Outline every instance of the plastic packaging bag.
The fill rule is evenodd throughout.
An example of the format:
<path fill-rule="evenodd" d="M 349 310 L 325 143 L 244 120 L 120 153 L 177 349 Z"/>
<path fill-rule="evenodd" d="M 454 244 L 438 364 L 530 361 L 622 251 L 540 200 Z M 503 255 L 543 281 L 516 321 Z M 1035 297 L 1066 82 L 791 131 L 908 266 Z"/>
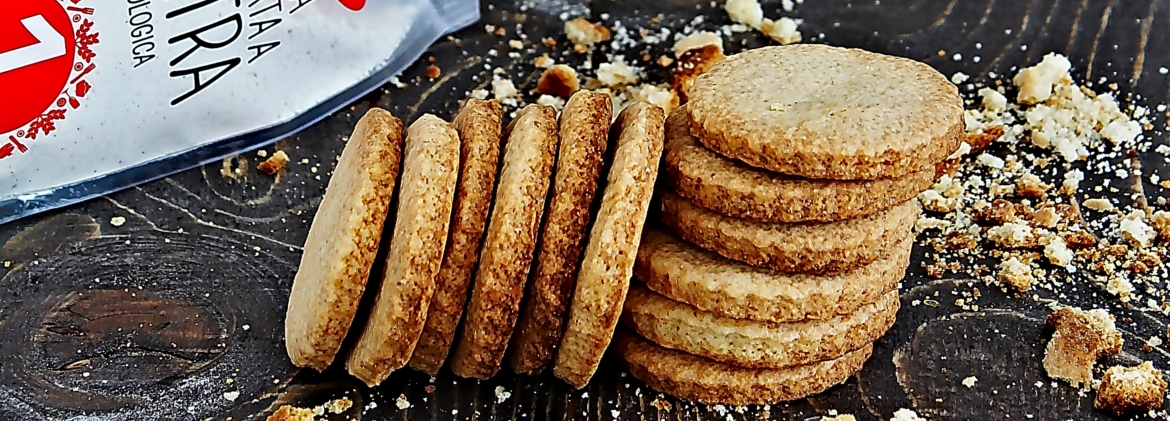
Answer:
<path fill-rule="evenodd" d="M 60 207 L 207 163 L 240 151 L 256 148 L 310 125 L 385 83 L 417 58 L 439 37 L 478 20 L 478 3 L 474 0 L 7 0 L 0 8 L 0 223 L 48 209 Z"/>

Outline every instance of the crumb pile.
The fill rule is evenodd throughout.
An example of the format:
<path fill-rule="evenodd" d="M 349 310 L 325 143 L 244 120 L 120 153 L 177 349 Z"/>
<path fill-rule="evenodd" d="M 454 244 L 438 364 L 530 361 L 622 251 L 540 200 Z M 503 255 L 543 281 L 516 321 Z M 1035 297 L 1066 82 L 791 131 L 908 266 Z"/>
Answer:
<path fill-rule="evenodd" d="M 1017 91 L 1014 102 L 1008 99 L 1008 87 L 998 79 L 995 87 L 979 87 L 966 116 L 968 134 L 965 143 L 946 165 L 940 166 L 936 184 L 920 196 L 926 212 L 916 224 L 931 251 L 923 263 L 929 277 L 969 276 L 1022 293 L 1039 287 L 1050 292 L 1046 298 L 1063 299 L 1069 294 L 1082 295 L 1102 290 L 1126 303 L 1133 301 L 1159 312 L 1170 306 L 1164 292 L 1166 241 L 1170 236 L 1170 212 L 1155 208 L 1166 205 L 1164 197 L 1150 204 L 1144 193 L 1143 183 L 1165 186 L 1157 175 L 1143 175 L 1138 157 L 1153 147 L 1142 132 L 1152 128 L 1149 108 L 1131 105 L 1123 109 L 1114 95 L 1075 85 L 1069 73 L 1072 64 L 1062 55 L 1048 54 L 1040 64 L 1022 69 L 1010 82 Z M 1170 152 L 1170 148 L 1159 146 L 1155 151 Z M 967 79 L 956 74 L 955 82 Z"/>

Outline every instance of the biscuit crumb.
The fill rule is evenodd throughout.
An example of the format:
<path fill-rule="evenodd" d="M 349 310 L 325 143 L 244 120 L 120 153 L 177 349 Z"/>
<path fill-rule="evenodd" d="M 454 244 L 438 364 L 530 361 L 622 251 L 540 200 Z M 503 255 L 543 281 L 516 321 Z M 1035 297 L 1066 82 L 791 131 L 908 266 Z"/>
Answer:
<path fill-rule="evenodd" d="M 1035 245 L 1035 238 L 1029 225 L 1011 222 L 1008 222 L 998 226 L 990 228 L 987 232 L 987 236 L 989 240 L 1001 246 L 1017 248 L 1026 248 Z"/>
<path fill-rule="evenodd" d="M 998 226 L 1006 223 L 1015 221 L 1017 217 L 1015 207 L 1012 203 L 1002 199 L 997 199 L 988 205 L 985 201 L 976 202 L 973 206 L 972 221 L 983 226 Z"/>
<path fill-rule="evenodd" d="M 1168 387 L 1161 371 L 1153 367 L 1152 362 L 1146 361 L 1136 367 L 1115 366 L 1106 370 L 1094 402 L 1094 408 L 1110 411 L 1117 415 L 1140 411 L 1149 411 L 1161 408 L 1163 403 L 1163 397 Z"/>
<path fill-rule="evenodd" d="M 240 391 L 230 391 L 228 392 L 224 392 L 223 395 L 224 399 L 228 401 L 233 401 L 233 402 L 238 399 L 240 395 Z"/>
<path fill-rule="evenodd" d="M 554 96 L 550 95 L 541 95 L 535 102 L 540 105 L 549 106 L 555 109 L 558 113 L 562 110 L 566 103 L 564 99 Z"/>
<path fill-rule="evenodd" d="M 248 162 L 246 158 L 238 156 L 230 156 L 223 159 L 220 173 L 224 177 L 233 180 L 238 181 L 246 177 L 248 166 Z"/>
<path fill-rule="evenodd" d="M 616 56 L 613 61 L 599 65 L 596 73 L 598 80 L 606 86 L 611 87 L 619 87 L 636 83 L 640 78 L 638 69 L 627 64 L 621 56 Z"/>
<path fill-rule="evenodd" d="M 274 175 L 283 169 L 289 161 L 288 155 L 282 150 L 277 150 L 273 155 L 256 166 L 259 171 L 268 175 Z"/>
<path fill-rule="evenodd" d="M 1047 197 L 1047 192 L 1052 186 L 1045 183 L 1038 177 L 1032 174 L 1024 174 L 1017 182 L 1015 186 L 1015 191 L 1017 195 L 1025 198 L 1044 201 Z"/>
<path fill-rule="evenodd" d="M 1126 215 L 1120 222 L 1119 227 L 1123 238 L 1135 246 L 1141 248 L 1145 248 L 1149 246 L 1156 235 L 1155 230 L 1143 221 L 1144 215 L 1140 210 L 1136 210 Z"/>
<path fill-rule="evenodd" d="M 890 420 L 891 421 L 926 421 L 925 419 L 920 417 L 916 412 L 910 409 L 902 408 L 895 412 Z"/>
<path fill-rule="evenodd" d="M 674 60 L 669 57 L 665 55 L 663 55 L 658 58 L 656 62 L 660 67 L 664 67 L 664 68 L 668 67 L 672 64 Z"/>
<path fill-rule="evenodd" d="M 1150 218 L 1150 224 L 1157 233 L 1159 238 L 1160 238 L 1164 241 L 1170 241 L 1170 212 L 1160 210 L 1153 213 Z"/>
<path fill-rule="evenodd" d="M 515 97 L 518 95 L 518 91 L 513 83 L 510 79 L 498 79 L 492 81 L 492 92 L 494 99 L 501 101 Z"/>
<path fill-rule="evenodd" d="M 481 100 L 485 100 L 489 95 L 489 91 L 482 89 L 477 89 L 470 92 L 470 97 Z"/>
<path fill-rule="evenodd" d="M 494 391 L 497 403 L 502 403 L 511 397 L 511 392 L 506 392 L 503 386 L 496 386 Z"/>
<path fill-rule="evenodd" d="M 267 421 L 315 421 L 315 416 L 312 409 L 295 407 L 287 405 L 283 405 L 275 412 L 267 418 Z"/>
<path fill-rule="evenodd" d="M 800 42 L 802 40 L 802 36 L 798 29 L 802 21 L 785 17 L 783 17 L 778 20 L 774 21 L 770 19 L 763 19 L 760 28 L 765 35 L 782 45 L 787 45 Z"/>
<path fill-rule="evenodd" d="M 1032 274 L 1031 268 L 1015 257 L 1011 257 L 999 265 L 999 271 L 997 278 L 1000 282 L 1011 286 L 1015 289 L 1022 292 L 1030 289 L 1035 280 Z"/>
<path fill-rule="evenodd" d="M 582 52 L 597 43 L 606 41 L 611 38 L 611 34 L 609 30 L 601 25 L 590 22 L 583 18 L 578 17 L 565 23 L 564 30 L 569 40 L 576 46 L 575 51 Z"/>
<path fill-rule="evenodd" d="M 1071 81 L 1069 74 L 1071 67 L 1071 62 L 1061 54 L 1049 53 L 1044 57 L 1040 63 L 1034 66 L 1022 69 L 1012 81 L 1019 89 L 1017 100 L 1020 104 L 1029 105 L 1046 101 L 1052 96 L 1054 87 L 1058 83 L 1067 79 Z"/>
<path fill-rule="evenodd" d="M 1045 370 L 1050 377 L 1067 381 L 1075 387 L 1088 387 L 1092 381 L 1092 369 L 1097 359 L 1119 352 L 1124 341 L 1115 326 L 1113 316 L 1103 309 L 1097 309 L 1086 311 L 1073 307 L 1063 307 L 1052 313 L 1046 322 L 1056 329 L 1046 348 L 1043 363 Z"/>
<path fill-rule="evenodd" d="M 1108 212 L 1114 210 L 1113 204 L 1106 199 L 1097 198 L 1085 200 L 1082 204 L 1083 206 L 1089 209 L 1101 212 Z"/>
<path fill-rule="evenodd" d="M 1007 107 L 1007 98 L 1002 93 L 987 87 L 981 89 L 977 92 L 981 99 L 981 105 L 985 111 L 989 111 L 996 112 L 1005 110 Z"/>
<path fill-rule="evenodd" d="M 1072 261 L 1074 255 L 1067 245 L 1063 238 L 1059 237 L 1053 237 L 1045 247 L 1044 252 L 1045 257 L 1053 264 L 1059 266 L 1068 266 Z"/>
<path fill-rule="evenodd" d="M 1060 223 L 1061 217 L 1054 207 L 1048 206 L 1033 211 L 1031 215 L 1031 221 L 1033 225 L 1043 228 L 1054 228 Z"/>
<path fill-rule="evenodd" d="M 400 410 L 411 408 L 411 404 L 404 394 L 400 394 L 396 401 L 396 407 Z"/>
<path fill-rule="evenodd" d="M 115 227 L 119 227 L 123 225 L 126 221 L 126 217 L 117 216 L 116 217 L 112 217 L 110 220 L 110 224 Z"/>
<path fill-rule="evenodd" d="M 679 105 L 679 99 L 676 93 L 668 88 L 647 84 L 643 84 L 635 87 L 631 87 L 630 90 L 633 100 L 650 103 L 664 109 L 667 114 Z"/>
<path fill-rule="evenodd" d="M 650 404 L 660 411 L 669 411 L 672 409 L 672 405 L 667 401 L 662 400 L 656 397 Z"/>
<path fill-rule="evenodd" d="M 562 98 L 568 98 L 574 93 L 580 89 L 580 85 L 577 72 L 573 68 L 566 65 L 555 65 L 543 72 L 538 82 L 536 90 L 537 93 L 551 95 Z"/>
<path fill-rule="evenodd" d="M 535 58 L 533 61 L 535 67 L 538 68 L 546 69 L 551 67 L 555 64 L 555 60 L 549 57 L 547 53 Z"/>
<path fill-rule="evenodd" d="M 673 49 L 676 57 L 681 57 L 685 52 L 710 45 L 715 47 L 721 54 L 723 51 L 723 40 L 718 34 L 706 31 L 702 31 L 687 36 L 681 39 L 674 44 Z"/>
<path fill-rule="evenodd" d="M 973 388 L 976 383 L 978 379 L 974 376 L 970 376 L 965 378 L 961 382 L 965 387 L 969 388 Z"/>
<path fill-rule="evenodd" d="M 432 64 L 426 67 L 425 73 L 426 77 L 433 80 L 439 78 L 441 75 L 441 69 L 437 66 Z"/>
<path fill-rule="evenodd" d="M 829 417 L 829 416 L 822 417 L 820 421 L 856 421 L 856 419 L 853 415 L 847 414 L 843 414 L 841 415 Z"/>
<path fill-rule="evenodd" d="M 348 410 L 353 406 L 353 402 L 349 399 L 345 397 L 342 397 L 325 403 L 323 406 L 329 412 L 333 414 L 340 414 Z"/>
<path fill-rule="evenodd" d="M 763 20 L 763 12 L 761 6 L 757 0 L 728 0 L 725 5 L 725 9 L 732 21 L 754 28 L 759 28 Z"/>
<path fill-rule="evenodd" d="M 725 57 L 722 48 L 721 44 L 709 44 L 689 49 L 680 55 L 675 62 L 675 66 L 672 70 L 672 87 L 682 102 L 686 102 L 688 93 L 696 78 Z"/>

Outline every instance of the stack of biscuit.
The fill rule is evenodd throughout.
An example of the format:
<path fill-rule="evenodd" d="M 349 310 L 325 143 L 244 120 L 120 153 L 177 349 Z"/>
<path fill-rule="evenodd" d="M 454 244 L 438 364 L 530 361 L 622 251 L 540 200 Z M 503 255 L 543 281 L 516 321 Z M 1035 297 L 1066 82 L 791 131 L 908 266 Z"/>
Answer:
<path fill-rule="evenodd" d="M 615 345 L 633 375 L 656 389 L 686 399 L 719 404 L 767 404 L 798 399 L 820 392 L 853 376 L 871 355 L 873 343 L 892 326 L 899 307 L 897 287 L 909 264 L 914 225 L 920 211 L 916 196 L 931 186 L 937 165 L 958 149 L 964 129 L 962 102 L 954 85 L 931 67 L 911 60 L 818 44 L 760 48 L 726 58 L 698 77 L 688 93 L 689 102 L 671 113 L 666 122 L 665 187 L 659 194 L 664 228 L 647 228 L 634 267 L 640 283 L 630 287 Z"/>
<path fill-rule="evenodd" d="M 581 90 L 570 97 L 559 117 L 552 107 L 532 104 L 520 110 L 505 129 L 498 102 L 469 99 L 451 124 L 427 113 L 404 130 L 401 122 L 382 109 L 371 109 L 358 123 L 343 152 L 312 223 L 290 297 L 286 320 L 286 347 L 294 364 L 324 370 L 341 354 L 348 372 L 372 387 L 406 365 L 434 376 L 445 363 L 460 377 L 484 379 L 495 376 L 508 352 L 513 369 L 531 375 L 551 366 L 553 373 L 578 389 L 588 383 L 613 337 L 632 274 L 663 151 L 664 110 L 648 103 L 630 104 L 614 120 L 610 95 Z M 385 264 L 373 267 L 384 228 L 389 234 Z M 368 320 L 359 319 L 359 303 L 368 302 Z"/>

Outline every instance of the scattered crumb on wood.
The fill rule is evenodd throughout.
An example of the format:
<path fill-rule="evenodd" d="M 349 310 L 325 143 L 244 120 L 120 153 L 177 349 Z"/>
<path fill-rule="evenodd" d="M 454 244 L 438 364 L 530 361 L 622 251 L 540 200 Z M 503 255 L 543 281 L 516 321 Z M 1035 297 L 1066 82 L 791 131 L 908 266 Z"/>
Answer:
<path fill-rule="evenodd" d="M 1112 316 L 1102 309 L 1085 311 L 1074 307 L 1063 307 L 1052 313 L 1046 322 L 1057 329 L 1046 348 L 1043 364 L 1046 371 L 1050 377 L 1067 381 L 1075 387 L 1089 386 L 1092 381 L 1092 369 L 1097 359 L 1119 352 L 1123 343 L 1120 333 L 1116 330 Z"/>
<path fill-rule="evenodd" d="M 543 72 L 538 82 L 536 90 L 537 93 L 551 95 L 562 98 L 568 98 L 574 93 L 580 89 L 580 83 L 578 78 L 578 74 L 573 68 L 566 65 L 555 65 Z"/>
<path fill-rule="evenodd" d="M 1110 411 L 1117 415 L 1135 412 L 1153 410 L 1161 408 L 1163 403 L 1163 397 L 1168 387 L 1161 371 L 1153 367 L 1151 362 L 1147 361 L 1136 367 L 1115 366 L 1106 370 L 1096 397 L 1094 401 L 1094 408 Z"/>
<path fill-rule="evenodd" d="M 277 150 L 271 157 L 260 163 L 257 167 L 258 170 L 268 175 L 274 175 L 283 169 L 289 160 L 289 158 L 283 150 Z"/>
<path fill-rule="evenodd" d="M 244 179 L 248 168 L 248 162 L 246 158 L 238 156 L 230 156 L 223 159 L 220 173 L 223 177 L 237 181 Z"/>
<path fill-rule="evenodd" d="M 268 417 L 266 421 L 314 421 L 315 416 L 312 409 L 295 407 L 286 405 L 280 407 L 277 411 Z"/>
<path fill-rule="evenodd" d="M 345 397 L 335 399 L 328 402 L 323 405 L 327 411 L 333 414 L 340 414 L 348 410 L 353 406 L 353 402 L 349 399 Z"/>

